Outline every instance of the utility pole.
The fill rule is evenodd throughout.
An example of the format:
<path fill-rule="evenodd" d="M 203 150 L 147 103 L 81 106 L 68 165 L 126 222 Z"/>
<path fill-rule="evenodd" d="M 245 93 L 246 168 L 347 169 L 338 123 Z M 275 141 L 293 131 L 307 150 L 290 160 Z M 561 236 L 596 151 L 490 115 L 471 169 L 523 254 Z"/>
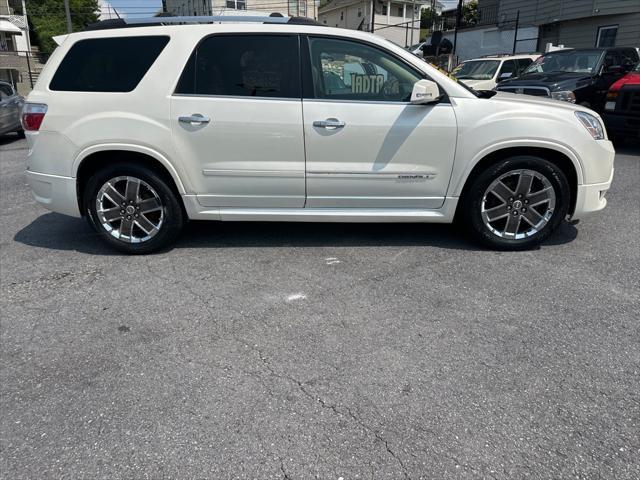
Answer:
<path fill-rule="evenodd" d="M 519 24 L 519 15 L 520 11 L 518 9 L 515 24 L 514 39 L 513 46 L 513 50 L 512 54 L 515 55 L 517 47 L 517 40 Z"/>
<path fill-rule="evenodd" d="M 71 17 L 70 13 L 69 0 L 64 0 L 65 13 L 66 17 L 67 29 L 68 33 L 72 33 L 72 28 Z"/>
<path fill-rule="evenodd" d="M 28 23 L 26 5 L 25 0 L 22 0 L 22 12 L 24 21 L 26 28 L 25 32 L 26 36 L 27 44 L 27 54 L 28 56 L 31 52 L 31 44 L 29 28 Z"/>
<path fill-rule="evenodd" d="M 373 33 L 375 29 L 375 0 L 371 0 L 371 30 L 369 30 Z"/>
<path fill-rule="evenodd" d="M 410 45 L 414 45 L 414 39 L 415 19 L 415 0 L 413 0 L 412 8 L 411 25 L 411 41 Z"/>
<path fill-rule="evenodd" d="M 463 5 L 463 0 L 459 0 L 456 15 L 456 20 L 454 32 L 453 54 L 455 55 L 456 51 L 457 43 L 457 35 L 461 20 Z"/>

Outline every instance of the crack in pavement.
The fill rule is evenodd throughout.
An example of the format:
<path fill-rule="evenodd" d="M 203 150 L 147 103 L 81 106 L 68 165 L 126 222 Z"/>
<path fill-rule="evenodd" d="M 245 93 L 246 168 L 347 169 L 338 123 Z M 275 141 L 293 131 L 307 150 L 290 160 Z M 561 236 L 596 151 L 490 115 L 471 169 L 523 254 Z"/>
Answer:
<path fill-rule="evenodd" d="M 292 376 L 276 372 L 258 347 L 253 347 L 266 369 L 275 377 L 285 379 L 295 384 L 302 393 L 309 398 L 319 403 L 323 408 L 331 410 L 338 416 L 344 417 L 346 415 L 339 410 L 337 406 L 326 402 L 320 397 L 309 392 L 302 382 Z M 412 480 L 402 460 L 391 448 L 387 440 L 376 430 L 367 424 L 360 418 L 348 407 L 344 405 L 349 417 L 353 419 L 362 429 L 374 435 L 377 440 L 384 445 L 387 452 L 392 456 L 399 466 L 405 479 Z"/>

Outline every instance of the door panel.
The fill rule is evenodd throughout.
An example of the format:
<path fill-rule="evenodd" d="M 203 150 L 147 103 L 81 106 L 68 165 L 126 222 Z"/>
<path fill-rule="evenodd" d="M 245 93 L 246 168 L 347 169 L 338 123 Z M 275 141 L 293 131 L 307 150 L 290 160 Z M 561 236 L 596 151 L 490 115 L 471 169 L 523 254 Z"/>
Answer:
<path fill-rule="evenodd" d="M 350 103 L 304 100 L 304 117 L 307 159 L 307 207 L 380 207 L 439 208 L 443 203 L 452 169 L 456 139 L 456 122 L 451 104 L 426 105 Z M 345 123 L 344 127 L 331 130 L 313 126 L 314 121 L 322 120 L 333 117 Z"/>
<path fill-rule="evenodd" d="M 425 78 L 423 74 L 385 50 L 366 43 L 335 37 L 309 36 L 305 62 L 310 64 L 305 76 L 313 86 L 312 98 L 303 101 L 307 180 L 307 207 L 438 208 L 443 204 L 452 169 L 457 135 L 456 120 L 452 106 L 447 102 L 425 105 L 408 104 L 415 81 Z"/>
<path fill-rule="evenodd" d="M 304 205 L 305 192 L 304 147 L 302 125 L 302 108 L 300 100 L 286 100 L 173 96 L 171 104 L 172 128 L 175 145 L 191 176 L 199 201 L 204 206 L 251 207 L 300 207 Z M 210 122 L 206 124 L 196 125 L 180 122 L 178 117 L 187 116 L 195 113 L 208 117 Z"/>
<path fill-rule="evenodd" d="M 305 160 L 298 46 L 299 40 L 296 35 L 264 34 L 216 34 L 205 38 L 199 45 L 187 64 L 171 101 L 172 131 L 175 145 L 188 170 L 200 205 L 214 207 L 303 207 L 305 198 Z"/>

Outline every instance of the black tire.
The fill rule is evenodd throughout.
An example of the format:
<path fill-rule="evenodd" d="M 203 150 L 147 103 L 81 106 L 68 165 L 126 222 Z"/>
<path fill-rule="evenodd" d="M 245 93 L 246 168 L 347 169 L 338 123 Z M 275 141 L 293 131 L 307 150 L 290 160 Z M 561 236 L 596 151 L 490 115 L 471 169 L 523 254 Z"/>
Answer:
<path fill-rule="evenodd" d="M 106 242 L 119 251 L 129 254 L 148 254 L 165 248 L 174 242 L 180 233 L 183 226 L 185 217 L 176 192 L 171 187 L 168 179 L 151 169 L 139 165 L 123 163 L 116 163 L 99 170 L 93 174 L 86 184 L 83 194 L 83 206 L 88 222 L 100 235 Z M 100 221 L 97 209 L 98 197 L 103 186 L 109 181 L 119 177 L 132 177 L 140 180 L 152 188 L 160 205 L 156 210 L 156 215 L 162 219 L 156 232 L 152 237 L 137 243 L 133 243 L 117 238 L 114 233 L 110 233 L 107 229 L 114 225 L 111 232 L 117 231 L 120 219 L 106 226 Z M 141 237 L 145 231 L 135 224 L 130 230 L 132 238 L 134 231 L 139 232 Z"/>
<path fill-rule="evenodd" d="M 18 138 L 23 139 L 25 138 L 25 134 L 24 130 L 20 129 L 21 130 L 16 131 Z"/>
<path fill-rule="evenodd" d="M 515 156 L 500 161 L 483 170 L 476 178 L 469 180 L 472 182 L 461 200 L 461 211 L 459 216 L 473 236 L 485 245 L 493 249 L 502 250 L 525 250 L 535 247 L 545 240 L 558 226 L 566 217 L 570 203 L 570 186 L 562 170 L 552 163 L 542 158 L 533 156 Z M 545 178 L 553 189 L 555 205 L 550 214 L 548 209 L 544 215 L 550 215 L 543 226 L 529 236 L 522 238 L 504 238 L 493 232 L 483 219 L 482 208 L 486 193 L 489 188 L 498 178 L 519 170 L 527 170 L 536 172 Z M 524 230 L 532 228 L 530 224 L 521 219 L 520 228 Z M 513 204 L 507 200 L 504 205 L 513 214 Z M 545 209 L 545 203 L 536 209 Z M 499 226 L 493 228 L 499 230 Z"/>

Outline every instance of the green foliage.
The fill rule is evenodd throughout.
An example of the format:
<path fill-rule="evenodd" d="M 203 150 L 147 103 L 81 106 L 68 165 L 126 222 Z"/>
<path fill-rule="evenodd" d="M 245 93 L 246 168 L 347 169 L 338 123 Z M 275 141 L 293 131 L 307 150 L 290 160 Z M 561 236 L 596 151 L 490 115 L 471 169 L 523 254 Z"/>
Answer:
<path fill-rule="evenodd" d="M 464 4 L 462 10 L 462 16 L 461 23 L 462 25 L 471 26 L 477 25 L 479 19 L 478 4 L 477 0 L 472 0 L 469 2 Z"/>
<path fill-rule="evenodd" d="M 30 23 L 38 44 L 42 52 L 49 54 L 55 49 L 56 45 L 52 37 L 67 33 L 66 19 L 64 5 L 64 0 L 27 0 L 27 10 Z M 99 9 L 97 0 L 69 0 L 73 31 L 79 31 L 84 29 L 86 25 L 98 21 L 97 13 Z"/>
<path fill-rule="evenodd" d="M 431 10 L 431 8 L 426 8 L 421 11 L 421 16 L 420 23 L 421 29 L 426 29 L 431 30 L 431 29 L 435 22 L 436 25 L 439 24 L 440 18 L 441 16 L 436 13 L 437 12 Z"/>

